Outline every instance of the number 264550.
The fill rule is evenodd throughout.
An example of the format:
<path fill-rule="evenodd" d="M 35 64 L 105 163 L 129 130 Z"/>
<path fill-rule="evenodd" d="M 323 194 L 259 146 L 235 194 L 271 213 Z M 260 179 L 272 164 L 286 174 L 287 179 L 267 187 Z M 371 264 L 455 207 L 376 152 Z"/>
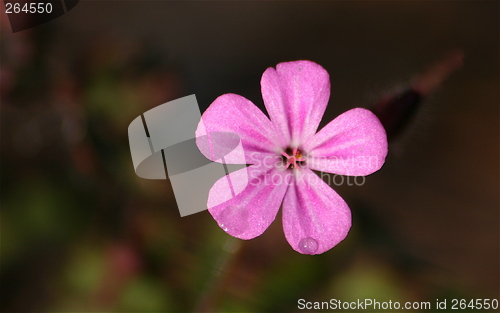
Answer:
<path fill-rule="evenodd" d="M 40 13 L 38 14 L 47 13 L 51 13 L 53 8 L 52 9 L 52 5 L 49 1 L 48 3 L 25 3 L 22 7 L 20 3 L 5 3 L 6 7 L 6 12 L 7 14 L 16 13 Z"/>

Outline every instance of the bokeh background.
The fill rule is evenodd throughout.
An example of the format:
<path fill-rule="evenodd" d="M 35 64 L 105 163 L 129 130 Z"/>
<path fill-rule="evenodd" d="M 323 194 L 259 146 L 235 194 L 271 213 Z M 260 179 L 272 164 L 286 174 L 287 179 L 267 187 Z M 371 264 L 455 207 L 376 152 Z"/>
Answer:
<path fill-rule="evenodd" d="M 0 309 L 5 312 L 295 312 L 299 298 L 314 301 L 373 299 L 380 301 L 424 301 L 499 298 L 499 5 L 497 1 L 386 1 L 259 2 L 81 1 L 72 11 L 55 20 L 32 29 L 13 34 L 3 9 L 1 17 L 1 156 L 0 160 L 1 214 Z M 245 96 L 262 108 L 259 81 L 264 70 L 286 60 L 307 59 L 320 63 L 331 75 L 332 96 L 321 126 L 352 107 L 367 107 L 406 88 L 413 77 L 452 49 L 461 49 L 465 54 L 464 64 L 419 109 L 401 135 L 391 141 L 389 155 L 383 169 L 367 178 L 363 186 L 333 186 L 350 203 L 354 224 L 348 237 L 331 251 L 313 257 L 294 252 L 284 238 L 280 216 L 262 236 L 245 242 L 227 236 L 206 211 L 180 218 L 169 180 L 145 180 L 135 176 L 128 146 L 127 127 L 133 119 L 154 106 L 194 93 L 203 112 L 218 95 L 230 92 Z"/>

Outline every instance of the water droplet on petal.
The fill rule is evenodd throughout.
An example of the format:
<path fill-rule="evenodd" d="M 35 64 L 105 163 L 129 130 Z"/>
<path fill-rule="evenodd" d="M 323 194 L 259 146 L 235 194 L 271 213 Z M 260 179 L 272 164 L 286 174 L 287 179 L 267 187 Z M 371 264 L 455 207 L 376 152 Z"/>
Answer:
<path fill-rule="evenodd" d="M 305 254 L 315 254 L 318 249 L 318 243 L 315 239 L 308 237 L 300 240 L 299 245 L 299 249 Z"/>

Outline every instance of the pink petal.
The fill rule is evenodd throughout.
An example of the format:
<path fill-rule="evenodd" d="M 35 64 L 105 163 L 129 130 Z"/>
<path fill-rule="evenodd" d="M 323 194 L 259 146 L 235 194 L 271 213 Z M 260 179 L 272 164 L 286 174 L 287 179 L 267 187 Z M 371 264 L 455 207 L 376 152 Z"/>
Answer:
<path fill-rule="evenodd" d="M 307 166 L 312 169 L 320 171 L 343 175 L 360 176 L 368 175 L 380 169 L 385 161 L 388 150 L 386 133 L 378 118 L 371 111 L 361 108 L 354 108 L 342 114 L 329 123 L 302 146 L 305 153 L 307 153 Z"/>
<path fill-rule="evenodd" d="M 303 169 L 295 184 L 290 185 L 283 203 L 283 225 L 285 236 L 287 240 L 293 249 L 303 254 L 320 254 L 332 248 L 345 238 L 351 226 L 351 213 L 346 203 L 336 192 L 309 169 Z"/>
<path fill-rule="evenodd" d="M 262 234 L 268 227 L 275 218 L 281 204 L 291 178 L 286 175 L 289 171 L 279 171 L 273 168 L 266 171 L 262 170 L 265 168 L 252 165 L 247 168 L 234 172 L 222 178 L 216 182 L 210 191 L 208 203 L 209 211 L 222 229 L 231 235 L 238 238 L 248 240 L 256 237 Z M 238 181 L 241 181 L 241 175 L 248 175 L 248 184 L 242 190 L 238 190 Z M 228 188 L 233 182 L 236 188 Z"/>
<path fill-rule="evenodd" d="M 286 142 L 297 146 L 301 144 L 315 133 L 323 115 L 329 99 L 330 93 L 330 84 L 328 72 L 319 65 L 310 61 L 297 61 L 277 64 L 276 69 L 268 68 L 264 73 L 261 80 L 261 86 L 264 103 L 272 121 L 279 129 Z"/>
<path fill-rule="evenodd" d="M 243 164 L 247 163 L 253 153 L 266 153 L 273 152 L 277 149 L 275 128 L 271 122 L 262 111 L 257 108 L 252 102 L 245 98 L 235 94 L 225 94 L 216 99 L 203 114 L 196 130 L 197 145 L 201 152 L 210 160 L 224 163 Z M 237 149 L 224 157 L 224 161 L 219 159 L 220 151 L 225 149 L 222 145 L 230 141 L 218 140 L 213 138 L 216 134 L 225 136 L 225 133 L 232 133 L 238 135 L 242 145 L 242 149 Z"/>

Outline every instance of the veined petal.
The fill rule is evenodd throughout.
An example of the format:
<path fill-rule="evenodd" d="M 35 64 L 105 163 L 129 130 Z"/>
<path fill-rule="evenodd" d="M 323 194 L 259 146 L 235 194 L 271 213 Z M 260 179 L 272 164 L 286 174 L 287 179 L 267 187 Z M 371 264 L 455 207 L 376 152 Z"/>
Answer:
<path fill-rule="evenodd" d="M 279 171 L 272 167 L 268 169 L 263 166 L 256 166 L 252 165 L 247 168 L 236 171 L 222 178 L 216 182 L 210 191 L 208 203 L 209 211 L 221 228 L 229 234 L 235 237 L 246 240 L 254 238 L 262 234 L 274 220 L 285 195 L 291 177 L 287 177 L 286 171 Z M 248 183 L 238 194 L 238 182 L 242 180 L 241 175 L 248 175 Z M 235 183 L 236 188 L 230 187 Z"/>
<path fill-rule="evenodd" d="M 294 184 L 290 185 L 284 199 L 283 206 L 283 225 L 285 236 L 287 240 L 293 249 L 303 254 L 320 254 L 325 252 L 332 248 L 345 238 L 351 226 L 351 213 L 345 201 L 328 185 L 318 177 L 315 173 L 308 169 L 303 169 L 302 175 L 298 176 Z"/>
<path fill-rule="evenodd" d="M 264 153 L 275 152 L 277 145 L 275 142 L 276 134 L 275 127 L 262 111 L 255 106 L 252 102 L 241 96 L 234 94 L 225 94 L 216 99 L 203 114 L 197 128 L 196 133 L 197 145 L 200 150 L 208 159 L 222 163 L 243 164 L 248 163 L 252 153 Z M 229 140 L 221 140 L 216 138 L 229 138 L 228 133 L 232 133 L 238 135 L 241 141 L 242 149 L 237 149 L 220 159 L 220 152 L 228 149 L 222 146 Z"/>
<path fill-rule="evenodd" d="M 268 68 L 264 73 L 261 80 L 261 85 L 263 100 L 272 122 L 274 123 L 288 143 L 297 146 L 301 144 L 314 134 L 317 129 L 326 108 L 330 94 L 330 83 L 329 76 L 326 70 L 316 63 L 309 61 L 295 61 L 277 64 L 276 69 Z"/>
<path fill-rule="evenodd" d="M 380 169 L 385 161 L 388 150 L 387 138 L 385 130 L 379 120 L 371 111 L 360 108 L 356 108 L 343 113 L 328 124 L 303 145 L 303 150 L 307 152 L 307 166 L 312 169 L 320 171 L 343 175 L 358 176 L 363 176 L 368 175 Z"/>

